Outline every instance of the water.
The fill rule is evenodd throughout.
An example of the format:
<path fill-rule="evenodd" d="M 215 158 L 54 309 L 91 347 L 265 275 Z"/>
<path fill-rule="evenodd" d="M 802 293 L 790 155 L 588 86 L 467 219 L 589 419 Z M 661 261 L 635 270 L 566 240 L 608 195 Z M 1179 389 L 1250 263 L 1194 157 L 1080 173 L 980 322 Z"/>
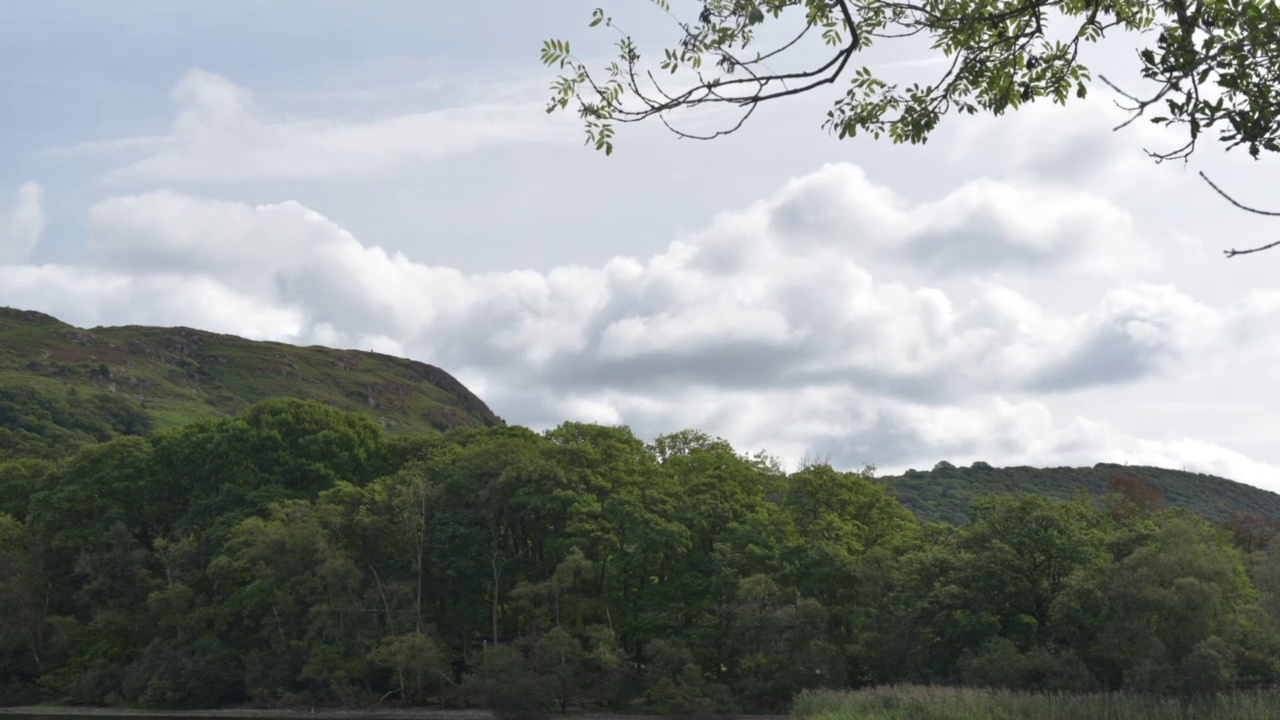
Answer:
<path fill-rule="evenodd" d="M 195 714 L 181 715 L 161 715 L 148 712 L 118 712 L 87 712 L 81 715 L 71 714 L 46 715 L 44 711 L 37 715 L 20 715 L 0 710 L 0 720 L 109 720 L 113 719 L 128 720 L 137 720 L 144 716 L 146 720 L 192 720 L 196 717 L 210 717 L 206 715 Z M 239 717 L 232 715 L 215 715 L 222 720 L 250 720 L 251 716 L 246 715 Z M 267 720 L 260 716 L 253 716 L 253 720 Z"/>
<path fill-rule="evenodd" d="M 207 712 L 195 711 L 183 713 L 165 714 L 161 712 L 98 711 L 79 714 L 64 712 L 54 715 L 42 713 L 34 715 L 9 712 L 0 707 L 0 720 L 176 720 L 196 720 L 207 719 L 230 720 L 297 720 L 307 716 L 300 711 L 293 715 L 283 711 L 278 715 L 233 715 L 226 712 Z"/>

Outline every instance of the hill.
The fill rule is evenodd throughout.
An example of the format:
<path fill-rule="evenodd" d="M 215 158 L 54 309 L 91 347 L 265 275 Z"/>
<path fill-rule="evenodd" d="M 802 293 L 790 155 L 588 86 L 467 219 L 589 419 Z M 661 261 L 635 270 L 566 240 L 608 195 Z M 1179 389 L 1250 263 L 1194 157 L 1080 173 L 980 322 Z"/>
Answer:
<path fill-rule="evenodd" d="M 21 457 L 52 458 L 65 456 L 90 443 L 182 425 L 201 417 L 233 416 L 258 401 L 281 396 L 308 399 L 375 418 L 390 434 L 432 433 L 459 426 L 491 426 L 503 423 L 478 397 L 445 371 L 431 365 L 377 353 L 264 342 L 185 328 L 131 326 L 79 329 L 42 313 L 0 307 L 0 460 Z M 1168 506 L 1188 509 L 1215 522 L 1227 519 L 1234 513 L 1250 513 L 1280 520 L 1280 495 L 1211 475 L 1149 467 L 1106 464 L 1080 468 L 993 467 L 983 462 L 960 468 L 943 461 L 929 471 L 910 470 L 901 475 L 882 478 L 889 490 L 923 521 L 963 522 L 974 495 L 1028 492 L 1067 500 L 1084 491 L 1098 498 L 1108 493 L 1107 479 L 1120 474 L 1147 480 L 1164 492 Z"/>
<path fill-rule="evenodd" d="M 957 524 L 964 520 L 971 500 L 975 495 L 1027 492 L 1068 500 L 1084 491 L 1097 498 L 1109 493 L 1107 480 L 1114 476 L 1126 476 L 1146 480 L 1164 492 L 1167 507 L 1183 508 L 1215 522 L 1227 520 L 1236 512 L 1254 514 L 1280 520 L 1280 494 L 1215 476 L 1153 467 L 1106 464 L 1077 468 L 994 467 L 980 462 L 968 467 L 958 467 L 942 461 L 930 471 L 909 470 L 902 475 L 882 478 L 891 492 L 923 521 L 941 521 Z"/>
<path fill-rule="evenodd" d="M 257 401 L 277 397 L 311 399 L 339 409 L 370 415 L 392 434 L 429 433 L 461 426 L 490 426 L 503 423 L 480 399 L 445 371 L 425 363 L 374 353 L 264 342 L 190 329 L 133 326 L 80 329 L 38 312 L 0 307 L 0 460 L 15 457 L 61 457 L 91 442 L 185 424 L 202 416 L 232 416 Z"/>

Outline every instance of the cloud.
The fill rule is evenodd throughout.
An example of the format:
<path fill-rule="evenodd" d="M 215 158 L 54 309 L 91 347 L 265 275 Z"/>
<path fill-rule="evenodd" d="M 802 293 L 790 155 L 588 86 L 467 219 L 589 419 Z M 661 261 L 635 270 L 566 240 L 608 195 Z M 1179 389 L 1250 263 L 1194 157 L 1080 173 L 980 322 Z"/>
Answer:
<path fill-rule="evenodd" d="M 73 153 L 123 153 L 137 157 L 107 174 L 109 180 L 124 182 L 159 181 L 197 181 L 230 182 L 271 179 L 320 179 L 361 177 L 488 147 L 516 143 L 558 142 L 572 136 L 573 127 L 562 119 L 546 118 L 541 102 L 506 101 L 374 117 L 325 117 L 297 119 L 271 116 L 259 106 L 250 90 L 216 74 L 193 68 L 177 84 L 170 95 L 177 111 L 169 134 L 162 136 L 125 138 L 87 143 L 68 150 Z"/>
<path fill-rule="evenodd" d="M 1066 317 L 1048 313 L 1014 290 L 993 284 L 966 294 L 878 281 L 854 258 L 858 236 L 820 232 L 778 221 L 810 198 L 844 193 L 841 205 L 874 215 L 900 214 L 902 220 L 877 225 L 902 230 L 886 249 L 891 255 L 927 230 L 938 235 L 947 226 L 931 205 L 912 213 L 855 168 L 832 166 L 788 186 L 777 197 L 738 216 L 724 215 L 708 232 L 677 243 L 646 262 L 621 257 L 598 269 L 565 266 L 547 273 L 511 272 L 470 276 L 365 245 L 333 222 L 295 202 L 255 207 L 164 192 L 112 199 L 93 208 L 90 256 L 100 268 L 210 277 L 231 289 L 306 312 L 305 324 L 393 338 L 453 362 L 494 368 L 539 367 L 542 381 L 569 391 L 588 383 L 633 387 L 675 382 L 734 388 L 855 381 L 866 392 L 938 402 L 980 392 L 1076 388 L 1149 376 L 1194 343 L 1178 333 L 1203 310 L 1171 289 L 1113 292 L 1088 313 Z M 960 202 L 947 221 L 970 227 L 965 213 L 990 218 L 1006 205 Z M 1020 224 L 996 216 L 987 243 L 1019 243 Z M 970 231 L 952 230 L 959 243 Z"/>
<path fill-rule="evenodd" d="M 1055 396 L 1171 379 L 1222 362 L 1223 347 L 1271 360 L 1280 349 L 1269 324 L 1280 310 L 1280 295 L 1261 293 L 1213 306 L 1169 286 L 1127 281 L 1090 297 L 1063 298 L 1044 288 L 1077 280 L 1085 269 L 1124 267 L 1149 247 L 1124 213 L 1095 197 L 1045 188 L 1017 189 L 984 178 L 959 187 L 938 200 L 911 205 L 854 166 L 832 165 L 790 182 L 769 198 L 727 213 L 648 259 L 617 257 L 601 266 L 471 274 L 422 262 L 362 241 L 328 218 L 295 201 L 253 206 L 165 191 L 107 199 L 92 208 L 86 265 L 0 267 L 0 302 L 42 310 L 84 326 L 108 322 L 188 325 L 259 338 L 380 350 L 448 367 L 512 421 L 545 427 L 570 418 L 629 425 L 648 435 L 693 426 L 794 458 L 814 450 L 848 466 L 869 462 L 893 469 L 941 459 L 1036 464 L 1140 461 L 1208 468 L 1261 484 L 1280 472 L 1217 445 L 1188 439 L 1141 439 L 1094 420 L 1056 421 L 1050 407 Z M 992 262 L 957 272 L 928 258 L 951 252 L 951 244 L 987 248 Z M 1034 217 L 1018 199 L 1031 197 L 1045 213 Z"/>
<path fill-rule="evenodd" d="M 1077 335 L 1073 342 L 1060 350 L 1057 358 L 1039 369 L 1029 384 L 1031 388 L 1046 390 L 1066 389 L 1095 384 L 1117 384 L 1129 382 L 1153 375 L 1169 364 L 1185 358 L 1192 353 L 1219 347 L 1222 336 L 1227 333 L 1232 319 L 1178 292 L 1171 286 L 1137 285 L 1108 293 L 1099 306 L 1084 322 L 1086 329 Z"/>
<path fill-rule="evenodd" d="M 1218 445 L 1188 437 L 1154 439 L 1137 437 L 1106 423 L 1079 417 L 1066 422 L 1056 421 L 1046 405 L 1035 401 L 1017 402 L 994 399 L 973 406 L 940 408 L 893 404 L 841 425 L 858 429 L 811 445 L 818 456 L 831 456 L 832 462 L 853 465 L 874 460 L 884 472 L 901 472 L 911 465 L 927 470 L 934 461 L 945 460 L 961 465 L 983 460 L 999 466 L 1064 467 L 1108 463 L 1155 466 L 1218 475 L 1280 493 L 1280 469 Z"/>
<path fill-rule="evenodd" d="M 0 213 L 0 265 L 17 265 L 27 261 L 39 242 L 46 222 L 46 217 L 43 208 L 43 189 L 38 183 L 28 182 L 19 187 L 16 194 L 16 205 L 13 210 L 7 213 Z"/>
<path fill-rule="evenodd" d="M 1085 100 L 1073 99 L 1063 106 L 1043 101 L 1018 109 L 1016 117 L 981 115 L 958 122 L 950 160 L 1019 180 L 1030 180 L 1059 187 L 1084 187 L 1104 195 L 1120 191 L 1152 191 L 1156 187 L 1167 188 L 1176 176 L 1161 170 L 1143 150 L 1164 151 L 1181 146 L 1186 139 L 1179 130 L 1153 124 L 1142 118 L 1122 129 L 1114 129 L 1131 116 L 1114 102 L 1120 99 L 1105 85 L 1095 84 Z"/>
<path fill-rule="evenodd" d="M 256 297 L 232 290 L 224 282 L 208 277 L 170 273 L 142 275 L 114 272 L 97 268 L 48 264 L 37 266 L 0 266 L 0 303 L 29 310 L 47 308 L 50 313 L 83 327 L 118 324 L 157 325 L 166 326 L 185 325 L 257 339 L 286 339 L 299 337 L 303 327 L 303 313 L 286 305 L 265 305 Z"/>
<path fill-rule="evenodd" d="M 536 388 L 505 393 L 510 408 L 548 426 L 570 417 L 586 421 L 627 424 L 642 435 L 650 437 L 682 427 L 699 427 L 732 440 L 741 451 L 764 449 L 793 466 L 803 457 L 819 457 L 845 469 L 875 464 L 880 475 L 897 474 L 910 468 L 927 469 L 942 459 L 964 466 L 980 460 L 999 466 L 1070 467 L 1107 463 L 1154 466 L 1211 474 L 1280 492 L 1280 468 L 1216 444 L 1186 436 L 1147 438 L 1125 432 L 1111 423 L 1082 417 L 1057 418 L 1046 402 L 988 397 L 953 405 L 922 404 L 866 395 L 850 385 L 833 384 L 790 390 L 771 389 L 726 391 L 708 388 L 685 388 L 669 391 L 604 389 L 588 397 L 563 398 Z"/>
<path fill-rule="evenodd" d="M 979 270 L 1024 270 L 1050 266 L 1081 270 L 1092 275 L 1115 277 L 1151 269 L 1159 264 L 1159 256 L 1139 234 L 1131 214 L 1101 195 L 1028 183 L 998 181 L 981 177 L 965 184 L 937 200 L 912 206 L 890 189 L 873 183 L 859 167 L 847 164 L 833 164 L 791 182 L 772 199 L 754 210 L 768 219 L 771 229 L 800 247 L 838 243 L 869 244 L 914 267 L 926 269 L 938 275 L 971 274 Z M 736 237 L 745 218 L 736 213 L 723 227 L 712 227 L 711 234 L 721 231 Z M 703 243 L 714 246 L 716 242 L 708 238 Z"/>
<path fill-rule="evenodd" d="M 859 169 L 830 167 L 785 187 L 778 197 L 738 215 L 723 215 L 708 232 L 680 242 L 646 261 L 619 257 L 602 268 L 563 267 L 544 274 L 526 271 L 467 275 L 451 268 L 430 266 L 361 242 L 330 220 L 296 202 L 254 206 L 163 192 L 109 199 L 92 208 L 91 266 L 127 278 L 197 278 L 270 307 L 292 308 L 298 321 L 295 341 L 323 329 L 324 338 L 386 337 L 451 363 L 504 371 L 533 367 L 544 382 L 570 392 L 592 384 L 632 388 L 672 382 L 726 388 L 854 383 L 864 392 L 938 403 L 985 392 L 1078 388 L 1133 380 L 1157 373 L 1212 337 L 1188 328 L 1217 328 L 1214 312 L 1166 287 L 1111 291 L 1087 312 L 1054 315 L 1013 289 L 992 283 L 968 290 L 878 282 L 857 259 L 858 241 L 780 222 L 809 187 L 817 198 L 832 194 L 834 181 L 848 180 L 847 200 L 869 214 L 900 213 L 902 231 L 887 251 L 892 254 L 924 228 L 937 228 L 930 206 L 913 215 L 884 190 L 870 185 Z M 962 204 L 949 218 L 966 227 L 963 208 L 979 207 L 985 217 L 1003 206 Z M 995 244 L 1012 222 L 992 222 Z"/>

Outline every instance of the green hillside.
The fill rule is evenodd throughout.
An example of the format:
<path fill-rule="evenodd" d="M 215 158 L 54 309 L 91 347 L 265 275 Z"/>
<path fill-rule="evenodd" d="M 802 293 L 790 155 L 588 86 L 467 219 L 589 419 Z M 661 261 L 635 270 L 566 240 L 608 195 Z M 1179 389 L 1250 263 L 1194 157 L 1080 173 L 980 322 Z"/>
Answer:
<path fill-rule="evenodd" d="M 311 399 L 339 409 L 367 414 L 393 434 L 430 433 L 461 426 L 489 426 L 503 423 L 483 402 L 449 374 L 431 365 L 375 353 L 261 342 L 185 328 L 123 327 L 79 329 L 42 313 L 0 307 L 0 459 L 15 457 L 62 457 L 91 442 L 185 424 L 199 417 L 233 415 L 259 400 L 277 397 Z"/>
<path fill-rule="evenodd" d="M 978 495 L 1026 492 L 1067 500 L 1084 492 L 1099 498 L 1108 493 L 1107 479 L 1118 476 L 1147 480 L 1164 493 L 1167 506 L 1186 509 L 1213 521 L 1228 520 L 1233 513 L 1248 513 L 1280 520 L 1280 495 L 1259 488 L 1210 475 L 1151 467 L 1104 464 L 1080 468 L 993 467 L 985 463 L 975 463 L 969 467 L 958 467 L 942 462 L 929 471 L 909 470 L 901 476 L 883 478 L 892 494 L 924 521 L 943 521 L 958 525 L 967 515 L 971 499 Z"/>

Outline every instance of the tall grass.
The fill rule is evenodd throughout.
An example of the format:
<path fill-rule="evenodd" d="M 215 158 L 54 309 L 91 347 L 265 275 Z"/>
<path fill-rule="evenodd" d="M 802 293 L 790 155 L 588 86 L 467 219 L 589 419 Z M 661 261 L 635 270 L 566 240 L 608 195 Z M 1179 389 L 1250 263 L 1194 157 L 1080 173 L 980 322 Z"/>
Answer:
<path fill-rule="evenodd" d="M 855 691 L 806 691 L 798 696 L 793 706 L 793 717 L 803 720 L 1280 720 L 1280 691 L 1238 692 L 1189 700 L 1128 694 L 1041 694 L 994 690 L 915 686 L 888 686 Z"/>

